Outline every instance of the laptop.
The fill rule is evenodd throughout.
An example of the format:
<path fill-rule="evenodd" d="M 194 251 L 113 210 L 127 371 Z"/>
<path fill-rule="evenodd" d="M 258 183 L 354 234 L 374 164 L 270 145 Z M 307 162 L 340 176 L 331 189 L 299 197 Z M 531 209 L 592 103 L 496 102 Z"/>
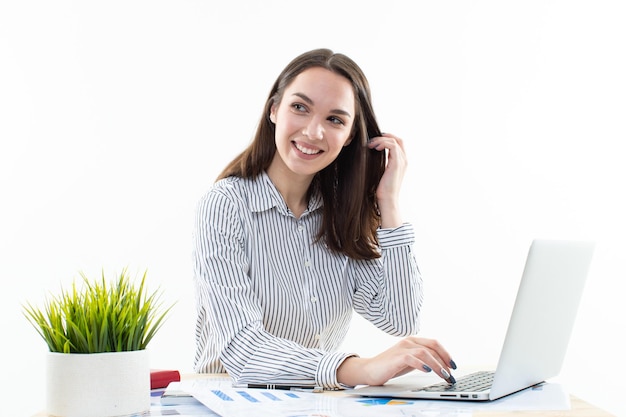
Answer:
<path fill-rule="evenodd" d="M 552 377 L 557 376 L 561 369 L 594 250 L 594 243 L 582 241 L 544 240 L 533 240 L 530 247 L 500 356 L 495 371 L 489 370 L 476 372 L 457 378 L 455 385 L 445 382 L 424 386 L 388 383 L 382 386 L 357 387 L 352 393 L 370 397 L 380 397 L 477 401 L 491 401 L 536 385 Z"/>

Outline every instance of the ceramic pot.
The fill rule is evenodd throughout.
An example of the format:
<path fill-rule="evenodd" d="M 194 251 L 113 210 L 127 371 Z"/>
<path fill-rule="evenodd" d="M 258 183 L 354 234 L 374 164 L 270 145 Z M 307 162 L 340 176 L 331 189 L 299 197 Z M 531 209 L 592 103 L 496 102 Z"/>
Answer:
<path fill-rule="evenodd" d="M 150 372 L 148 351 L 144 350 L 137 351 L 84 354 L 69 354 L 49 352 L 47 359 L 47 415 L 57 417 L 116 417 L 142 413 L 150 409 Z"/>

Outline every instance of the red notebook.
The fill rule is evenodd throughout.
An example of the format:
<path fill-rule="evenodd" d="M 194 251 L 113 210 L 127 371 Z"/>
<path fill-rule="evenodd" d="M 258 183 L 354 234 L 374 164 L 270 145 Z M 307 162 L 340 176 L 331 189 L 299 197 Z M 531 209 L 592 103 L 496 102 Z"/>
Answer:
<path fill-rule="evenodd" d="M 151 389 L 164 388 L 168 386 L 170 382 L 175 382 L 180 381 L 180 375 L 179 371 L 175 370 L 169 370 L 151 369 L 150 374 Z"/>

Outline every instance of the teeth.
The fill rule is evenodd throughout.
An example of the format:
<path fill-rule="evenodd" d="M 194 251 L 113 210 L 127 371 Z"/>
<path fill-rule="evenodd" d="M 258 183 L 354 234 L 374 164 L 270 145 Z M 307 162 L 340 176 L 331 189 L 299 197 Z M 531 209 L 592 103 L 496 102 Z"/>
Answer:
<path fill-rule="evenodd" d="M 316 150 L 305 148 L 296 143 L 295 144 L 296 148 L 302 152 L 306 154 L 311 155 L 317 154 L 321 152 L 320 150 Z"/>

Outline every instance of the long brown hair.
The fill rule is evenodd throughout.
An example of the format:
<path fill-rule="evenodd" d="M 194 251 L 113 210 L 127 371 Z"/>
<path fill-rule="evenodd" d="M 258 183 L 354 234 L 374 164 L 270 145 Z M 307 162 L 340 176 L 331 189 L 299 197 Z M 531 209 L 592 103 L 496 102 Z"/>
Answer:
<path fill-rule="evenodd" d="M 377 204 L 376 191 L 385 168 L 386 160 L 384 151 L 371 150 L 367 146 L 368 139 L 381 135 L 372 106 L 369 84 L 363 72 L 353 60 L 346 56 L 327 49 L 316 49 L 298 56 L 287 65 L 273 85 L 252 143 L 225 168 L 217 180 L 230 176 L 246 178 L 255 178 L 269 167 L 276 152 L 274 124 L 270 121 L 270 111 L 273 104 L 280 105 L 285 90 L 298 75 L 309 68 L 318 67 L 325 68 L 350 80 L 354 90 L 356 112 L 349 145 L 343 148 L 335 161 L 315 175 L 308 192 L 309 196 L 318 190 L 323 198 L 323 221 L 317 238 L 324 240 L 330 249 L 355 259 L 372 259 L 380 256 L 376 231 L 380 223 L 380 215 Z"/>

